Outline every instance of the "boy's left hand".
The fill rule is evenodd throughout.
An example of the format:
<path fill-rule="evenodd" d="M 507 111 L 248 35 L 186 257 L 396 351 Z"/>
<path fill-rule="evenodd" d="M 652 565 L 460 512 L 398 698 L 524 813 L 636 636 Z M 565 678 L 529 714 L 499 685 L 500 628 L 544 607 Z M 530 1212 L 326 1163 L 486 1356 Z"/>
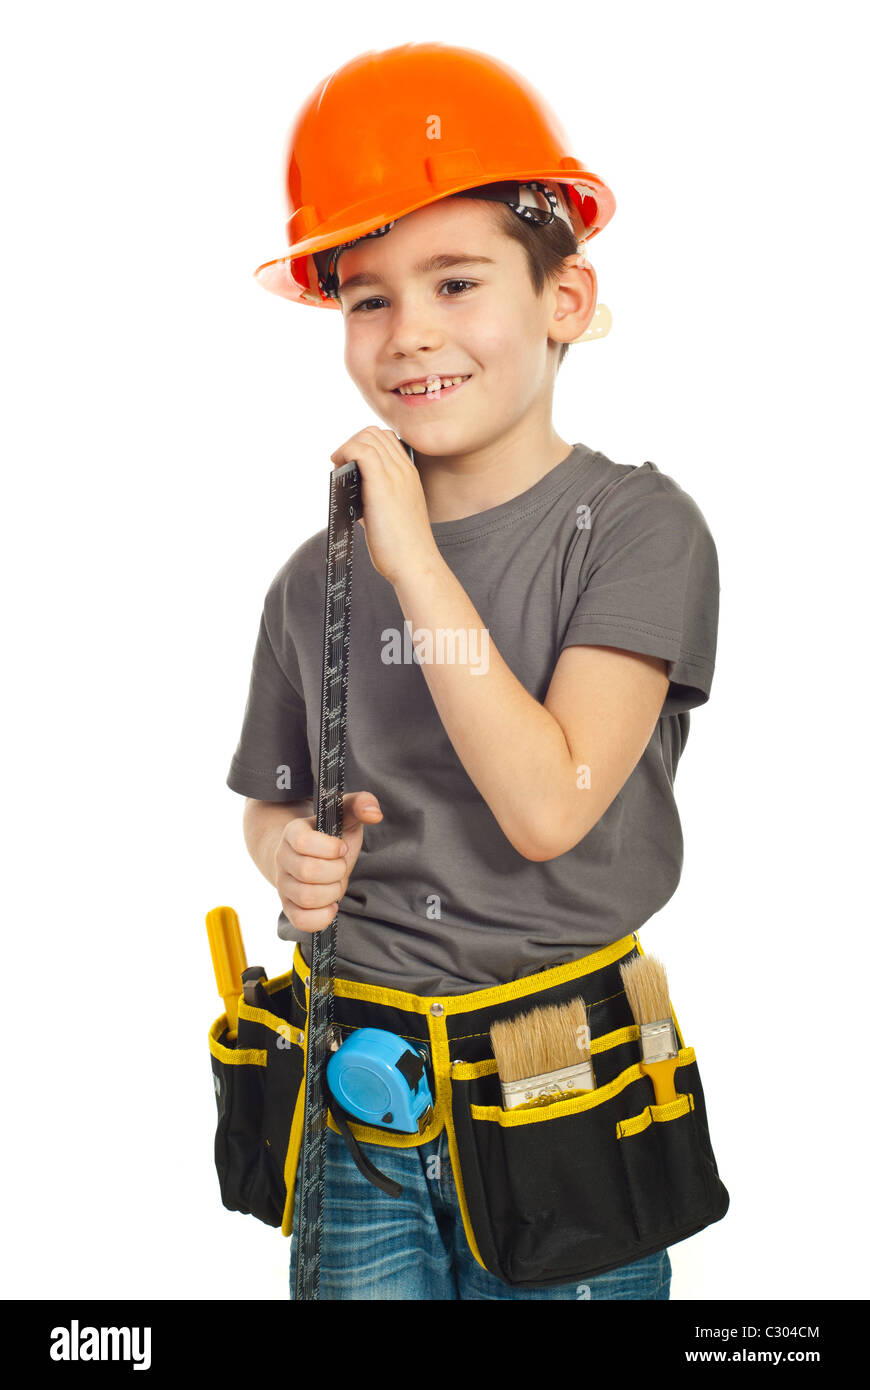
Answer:
<path fill-rule="evenodd" d="M 368 551 L 374 568 L 392 584 L 429 561 L 441 559 L 432 532 L 420 476 L 397 435 L 392 431 L 370 426 L 355 434 L 330 456 L 336 468 L 350 461 L 356 461 L 362 478 L 365 519 L 359 519 L 365 532 Z"/>

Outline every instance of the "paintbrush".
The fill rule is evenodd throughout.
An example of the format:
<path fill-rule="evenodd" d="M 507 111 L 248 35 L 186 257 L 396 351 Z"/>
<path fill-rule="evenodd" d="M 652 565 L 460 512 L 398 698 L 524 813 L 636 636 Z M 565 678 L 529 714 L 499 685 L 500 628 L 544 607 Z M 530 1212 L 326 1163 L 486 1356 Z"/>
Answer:
<path fill-rule="evenodd" d="M 665 967 L 657 958 L 644 954 L 619 967 L 628 1002 L 639 1029 L 642 1054 L 641 1071 L 652 1080 L 657 1104 L 661 1105 L 676 1099 L 674 1075 L 678 1062 L 678 1046 L 671 1012 Z"/>
<path fill-rule="evenodd" d="M 515 1018 L 494 1022 L 489 1030 L 501 1085 L 504 1109 L 528 1108 L 596 1089 L 590 1054 L 590 1040 L 584 1000 L 579 997 L 564 1004 L 537 1008 Z"/>

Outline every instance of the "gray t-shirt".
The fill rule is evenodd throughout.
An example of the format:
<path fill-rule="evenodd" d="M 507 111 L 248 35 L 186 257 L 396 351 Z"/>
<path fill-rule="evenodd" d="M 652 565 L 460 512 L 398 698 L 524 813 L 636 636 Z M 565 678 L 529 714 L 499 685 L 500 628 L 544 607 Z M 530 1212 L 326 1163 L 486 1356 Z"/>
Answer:
<path fill-rule="evenodd" d="M 670 899 L 679 881 L 684 848 L 672 781 L 690 729 L 688 710 L 707 701 L 712 683 L 718 627 L 719 579 L 716 546 L 697 503 L 654 464 L 620 465 L 578 443 L 571 454 L 525 492 L 484 512 L 431 526 L 438 549 L 474 604 L 497 650 L 527 691 L 543 703 L 561 650 L 576 643 L 609 646 L 664 658 L 671 683 L 662 714 L 641 760 L 598 823 L 572 850 L 544 863 L 527 860 L 509 842 L 457 756 L 436 711 L 392 585 L 373 568 L 361 527 L 355 533 L 349 678 L 348 747 L 344 791 L 371 790 L 383 809 L 383 821 L 365 827 L 363 846 L 337 916 L 337 975 L 426 995 L 460 994 L 575 960 L 639 928 Z M 265 598 L 242 731 L 226 782 L 241 795 L 269 802 L 291 802 L 313 795 L 318 763 L 326 546 L 325 528 L 302 544 L 276 574 Z M 300 932 L 303 955 L 309 961 L 308 935 Z"/>

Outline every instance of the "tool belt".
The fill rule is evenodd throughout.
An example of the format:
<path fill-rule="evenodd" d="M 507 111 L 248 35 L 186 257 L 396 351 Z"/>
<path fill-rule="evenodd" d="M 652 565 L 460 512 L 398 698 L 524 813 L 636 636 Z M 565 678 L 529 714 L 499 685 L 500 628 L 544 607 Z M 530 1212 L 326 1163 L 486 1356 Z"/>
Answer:
<path fill-rule="evenodd" d="M 694 1049 L 686 1047 L 674 1016 L 680 1055 L 674 1077 L 677 1101 L 657 1106 L 652 1081 L 640 1071 L 639 1033 L 624 992 L 618 966 L 642 953 L 636 936 L 630 935 L 585 957 L 506 984 L 456 996 L 424 997 L 377 986 L 335 979 L 335 1020 L 343 1042 L 356 1028 L 373 1027 L 393 1032 L 425 1050 L 435 1110 L 422 1134 L 402 1134 L 351 1122 L 348 1128 L 359 1143 L 409 1148 L 429 1142 L 445 1128 L 466 1237 L 480 1266 L 514 1287 L 546 1287 L 603 1273 L 683 1240 L 726 1215 L 730 1197 L 720 1179 L 710 1141 L 704 1097 Z M 308 971 L 297 945 L 292 971 L 267 982 L 271 1011 L 239 1002 L 237 1040 L 226 1042 L 227 1015 L 212 1024 L 209 1040 L 218 1111 L 215 1158 L 223 1204 L 292 1234 L 296 1170 L 302 1138 Z M 505 1110 L 489 1035 L 490 1024 L 540 1006 L 565 1003 L 581 993 L 586 1004 L 596 1090 L 529 1109 Z M 329 1113 L 329 1127 L 341 1133 L 348 1124 Z"/>

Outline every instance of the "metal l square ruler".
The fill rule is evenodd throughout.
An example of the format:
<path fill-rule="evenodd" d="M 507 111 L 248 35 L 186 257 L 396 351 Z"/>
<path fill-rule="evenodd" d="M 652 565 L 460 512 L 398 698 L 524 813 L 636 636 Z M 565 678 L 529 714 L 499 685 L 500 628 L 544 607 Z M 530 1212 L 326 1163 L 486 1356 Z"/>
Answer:
<path fill-rule="evenodd" d="M 330 478 L 319 761 L 317 785 L 316 830 L 331 836 L 342 836 L 346 739 L 354 521 L 362 515 L 361 477 L 355 461 L 333 470 Z M 327 1128 L 326 1065 L 332 1051 L 334 1016 L 334 981 L 336 954 L 336 920 L 325 929 L 312 934 L 304 1096 L 300 1198 L 294 1224 L 297 1242 L 296 1301 L 318 1300 L 325 1189 L 325 1155 Z"/>

